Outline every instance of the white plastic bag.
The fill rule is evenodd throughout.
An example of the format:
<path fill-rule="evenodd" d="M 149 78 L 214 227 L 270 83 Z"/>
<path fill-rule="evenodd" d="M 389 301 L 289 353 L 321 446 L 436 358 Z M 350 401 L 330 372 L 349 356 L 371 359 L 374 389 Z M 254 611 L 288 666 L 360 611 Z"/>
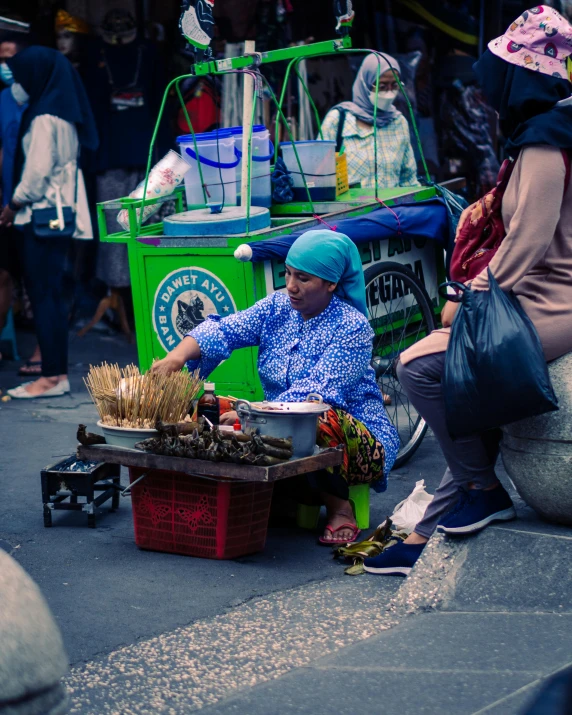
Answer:
<path fill-rule="evenodd" d="M 190 168 L 189 164 L 173 150 L 169 151 L 150 171 L 147 186 L 146 198 L 157 198 L 170 195 L 183 181 L 185 175 Z M 125 231 L 129 231 L 129 215 L 127 209 L 121 209 L 117 216 L 117 221 Z M 161 203 L 146 205 L 143 209 L 143 223 L 161 208 Z M 128 196 L 132 198 L 143 198 L 145 179 Z M 136 215 L 138 220 L 141 209 L 136 209 Z"/>
<path fill-rule="evenodd" d="M 390 517 L 393 523 L 393 528 L 398 531 L 405 531 L 412 532 L 418 522 L 422 519 L 429 504 L 433 500 L 433 496 L 426 492 L 424 479 L 417 481 L 415 487 L 411 494 L 404 500 L 395 506 L 394 512 Z"/>

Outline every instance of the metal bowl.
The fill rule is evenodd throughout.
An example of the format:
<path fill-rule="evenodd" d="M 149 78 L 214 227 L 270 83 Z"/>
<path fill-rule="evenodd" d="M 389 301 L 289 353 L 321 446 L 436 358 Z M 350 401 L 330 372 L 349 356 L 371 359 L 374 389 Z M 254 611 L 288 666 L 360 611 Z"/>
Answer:
<path fill-rule="evenodd" d="M 310 456 L 314 453 L 316 445 L 316 439 L 319 416 L 329 410 L 330 406 L 323 403 L 321 396 L 317 395 L 309 395 L 307 401 L 298 403 L 265 401 L 252 403 L 246 400 L 238 400 L 236 404 L 236 410 L 240 419 L 243 432 L 248 434 L 257 430 L 262 434 L 282 438 L 291 438 L 293 445 L 293 459 Z"/>

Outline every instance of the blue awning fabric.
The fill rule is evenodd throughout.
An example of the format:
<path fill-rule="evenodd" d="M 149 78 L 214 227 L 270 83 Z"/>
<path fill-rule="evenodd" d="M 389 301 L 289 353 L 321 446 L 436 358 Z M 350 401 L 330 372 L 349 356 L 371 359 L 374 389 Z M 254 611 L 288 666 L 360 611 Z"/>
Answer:
<path fill-rule="evenodd" d="M 341 219 L 332 222 L 328 221 L 329 227 L 348 236 L 357 244 L 389 239 L 399 235 L 415 238 L 423 238 L 440 242 L 445 249 L 448 243 L 449 229 L 448 211 L 442 198 L 433 198 L 426 201 L 402 204 L 389 208 L 381 207 L 361 216 Z M 304 229 L 285 235 L 247 244 L 252 250 L 251 262 L 257 262 L 275 259 L 284 260 L 292 243 L 308 229 Z"/>

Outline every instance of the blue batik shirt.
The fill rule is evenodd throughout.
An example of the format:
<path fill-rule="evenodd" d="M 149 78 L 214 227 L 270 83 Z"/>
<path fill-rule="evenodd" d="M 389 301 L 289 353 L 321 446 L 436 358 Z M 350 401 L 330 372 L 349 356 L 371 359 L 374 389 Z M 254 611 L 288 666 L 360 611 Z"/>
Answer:
<path fill-rule="evenodd" d="M 370 366 L 373 332 L 366 317 L 353 307 L 334 296 L 325 311 L 306 322 L 299 312 L 293 309 L 288 296 L 277 292 L 263 299 L 250 308 L 223 318 L 213 314 L 188 334 L 196 340 L 201 350 L 202 359 L 186 363 L 190 371 L 199 368 L 204 379 L 236 349 L 258 345 L 258 370 L 266 399 L 273 401 L 303 402 L 310 393 L 319 393 L 326 403 L 349 413 L 364 424 L 385 449 L 385 472 L 387 476 L 394 463 L 399 446 L 399 437 L 385 411 L 382 394 L 375 380 L 375 374 Z"/>

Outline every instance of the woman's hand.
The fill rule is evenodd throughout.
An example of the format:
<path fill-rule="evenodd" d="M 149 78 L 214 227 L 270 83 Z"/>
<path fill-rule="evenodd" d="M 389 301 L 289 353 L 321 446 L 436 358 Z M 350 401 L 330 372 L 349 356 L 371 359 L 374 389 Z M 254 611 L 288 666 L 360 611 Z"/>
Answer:
<path fill-rule="evenodd" d="M 180 371 L 189 360 L 199 360 L 201 356 L 200 348 L 195 339 L 190 336 L 186 336 L 164 359 L 158 361 L 153 364 L 151 370 L 156 373 L 168 375 L 174 372 Z"/>
<path fill-rule="evenodd" d="M 237 419 L 238 419 L 238 415 L 236 411 L 230 411 L 225 413 L 220 416 L 220 424 L 223 425 L 230 425 L 230 426 L 234 425 Z"/>
<path fill-rule="evenodd" d="M 10 227 L 13 223 L 14 218 L 16 212 L 11 209 L 9 205 L 6 205 L 2 211 L 0 215 L 0 226 Z"/>
<path fill-rule="evenodd" d="M 451 326 L 455 316 L 460 304 L 452 301 L 447 301 L 441 313 L 441 319 L 443 327 L 446 328 Z"/>
<path fill-rule="evenodd" d="M 156 362 L 152 365 L 151 370 L 153 373 L 165 375 L 169 375 L 175 372 L 181 371 L 185 364 L 185 361 L 175 354 L 170 353 L 164 358 Z"/>

